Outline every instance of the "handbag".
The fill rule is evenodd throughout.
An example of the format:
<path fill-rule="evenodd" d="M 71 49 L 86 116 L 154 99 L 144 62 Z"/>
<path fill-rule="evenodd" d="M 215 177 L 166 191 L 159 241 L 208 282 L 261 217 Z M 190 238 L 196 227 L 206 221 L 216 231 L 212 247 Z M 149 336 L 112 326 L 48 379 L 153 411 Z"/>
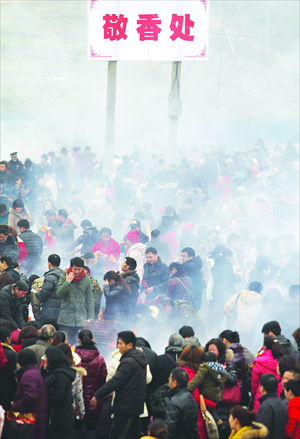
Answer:
<path fill-rule="evenodd" d="M 238 380 L 236 386 L 232 387 L 228 387 L 225 383 L 224 390 L 222 400 L 222 402 L 227 404 L 234 405 L 239 404 L 241 401 L 241 395 L 240 384 Z"/>
<path fill-rule="evenodd" d="M 9 425 L 8 426 L 9 432 L 11 439 L 33 439 L 34 435 L 34 427 L 36 419 L 36 414 L 30 413 L 24 413 L 9 411 L 7 411 L 6 416 Z"/>
<path fill-rule="evenodd" d="M 206 429 L 209 439 L 219 439 L 219 434 L 217 426 L 215 421 L 213 417 L 209 411 L 207 410 L 203 395 L 200 394 L 200 407 L 202 416 L 205 422 Z"/>

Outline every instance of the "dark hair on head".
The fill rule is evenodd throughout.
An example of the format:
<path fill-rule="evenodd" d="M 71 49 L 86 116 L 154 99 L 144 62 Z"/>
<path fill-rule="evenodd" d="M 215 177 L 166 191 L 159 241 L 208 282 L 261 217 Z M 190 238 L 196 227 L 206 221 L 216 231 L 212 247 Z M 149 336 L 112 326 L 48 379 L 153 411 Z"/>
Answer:
<path fill-rule="evenodd" d="M 217 361 L 217 357 L 215 353 L 208 351 L 209 352 L 205 352 L 203 358 L 203 362 L 215 362 Z"/>
<path fill-rule="evenodd" d="M 83 259 L 95 259 L 95 255 L 93 251 L 89 250 L 85 252 L 83 256 Z"/>
<path fill-rule="evenodd" d="M 26 322 L 23 328 L 28 326 L 29 327 L 33 327 L 38 330 L 42 327 L 41 326 L 38 322 L 34 320 L 29 320 L 31 321 Z"/>
<path fill-rule="evenodd" d="M 63 353 L 62 350 L 58 349 L 57 346 L 50 346 L 46 349 L 45 354 L 47 358 L 48 365 L 48 369 L 51 373 L 52 372 L 56 369 L 65 365 L 69 365 L 69 363 L 65 358 Z"/>
<path fill-rule="evenodd" d="M 18 341 L 17 339 L 18 344 L 22 344 L 23 340 L 33 338 L 37 338 L 39 334 L 37 329 L 35 327 L 31 326 L 24 326 L 18 335 Z"/>
<path fill-rule="evenodd" d="M 0 227 L 0 234 L 5 234 L 3 235 L 8 236 L 9 234 L 9 227 L 7 225 L 3 224 L 1 224 Z"/>
<path fill-rule="evenodd" d="M 112 235 L 112 231 L 111 229 L 107 227 L 103 227 L 102 229 L 101 227 L 100 234 L 105 233 L 109 234 L 110 236 Z"/>
<path fill-rule="evenodd" d="M 13 262 L 11 257 L 6 255 L 4 255 L 0 257 L 1 262 L 5 262 L 6 263 L 8 267 L 12 266 L 12 264 Z"/>
<path fill-rule="evenodd" d="M 262 290 L 263 290 L 263 286 L 260 282 L 256 281 L 252 281 L 254 282 L 249 283 L 248 289 L 249 291 L 253 291 L 259 294 L 261 294 Z"/>
<path fill-rule="evenodd" d="M 152 238 L 156 238 L 160 236 L 161 234 L 161 232 L 157 229 L 155 229 L 151 231 L 151 236 Z"/>
<path fill-rule="evenodd" d="M 285 390 L 288 391 L 292 391 L 292 392 L 296 398 L 300 396 L 300 380 L 297 380 L 293 379 L 288 381 L 287 381 L 284 386 Z"/>
<path fill-rule="evenodd" d="M 195 334 L 194 329 L 190 326 L 185 326 L 187 325 L 183 326 L 179 329 L 179 334 L 184 338 L 189 338 L 194 336 Z"/>
<path fill-rule="evenodd" d="M 59 216 L 63 216 L 66 220 L 68 217 L 68 212 L 64 209 L 59 209 L 57 213 L 58 213 Z"/>
<path fill-rule="evenodd" d="M 62 351 L 63 354 L 65 358 L 71 366 L 75 363 L 74 362 L 71 349 L 70 346 L 65 343 L 61 343 L 57 345 L 57 348 Z"/>
<path fill-rule="evenodd" d="M 204 351 L 207 352 L 209 351 L 209 346 L 213 344 L 217 347 L 219 353 L 218 362 L 222 364 L 225 362 L 226 345 L 218 338 L 214 338 L 212 339 L 206 343 Z"/>
<path fill-rule="evenodd" d="M 293 332 L 292 336 L 293 336 L 298 347 L 300 346 L 300 327 L 298 328 Z"/>
<path fill-rule="evenodd" d="M 0 318 L 0 327 L 6 327 L 11 332 L 12 332 L 16 329 L 15 328 L 14 324 L 10 321 Z"/>
<path fill-rule="evenodd" d="M 188 382 L 188 374 L 184 369 L 178 368 L 174 368 L 171 372 L 171 376 L 173 381 L 176 381 L 179 387 L 186 387 Z"/>
<path fill-rule="evenodd" d="M 53 346 L 58 346 L 60 344 L 65 343 L 66 339 L 66 335 L 65 332 L 61 331 L 56 331 L 53 336 L 53 340 L 51 344 Z"/>
<path fill-rule="evenodd" d="M 8 285 L 12 285 L 13 284 L 13 280 L 12 276 L 7 273 L 4 272 L 0 274 L 0 291 L 6 286 Z M 2 258 L 1 259 L 2 261 Z"/>
<path fill-rule="evenodd" d="M 11 264 L 14 269 L 19 268 L 19 266 L 18 262 L 14 261 L 13 260 L 12 264 Z M 23 263 L 25 262 L 27 261 L 23 261 Z"/>
<path fill-rule="evenodd" d="M 84 262 L 82 258 L 78 257 L 75 257 L 70 260 L 70 266 L 72 267 L 74 266 L 78 267 L 82 267 L 83 269 L 84 263 Z"/>
<path fill-rule="evenodd" d="M 164 216 L 172 216 L 176 214 L 176 210 L 171 206 L 166 206 L 164 213 Z"/>
<path fill-rule="evenodd" d="M 202 348 L 194 345 L 187 345 L 183 350 L 180 356 L 179 360 L 191 363 L 198 365 L 203 361 L 203 358 L 204 352 Z"/>
<path fill-rule="evenodd" d="M 185 248 L 181 250 L 181 253 L 185 253 L 183 252 L 187 253 L 188 257 L 195 257 L 195 250 L 193 248 L 189 247 L 185 247 Z"/>
<path fill-rule="evenodd" d="M 237 241 L 241 240 L 241 238 L 238 234 L 234 233 L 232 233 L 228 236 L 227 241 L 227 245 L 231 245 L 233 242 L 237 242 Z"/>
<path fill-rule="evenodd" d="M 18 221 L 17 225 L 19 228 L 30 229 L 30 225 L 28 220 L 26 219 L 22 219 Z"/>
<path fill-rule="evenodd" d="M 277 337 L 269 336 L 265 336 L 264 339 L 264 347 L 265 345 L 267 350 L 270 349 L 273 357 L 274 359 L 278 359 L 285 355 L 285 352 L 281 345 L 276 338 Z"/>
<path fill-rule="evenodd" d="M 146 347 L 150 349 L 151 349 L 151 345 L 150 344 L 147 340 L 142 337 L 136 337 L 136 346 L 139 347 Z"/>
<path fill-rule="evenodd" d="M 22 209 L 22 213 L 24 210 L 24 204 L 22 200 L 20 199 L 16 199 L 13 203 L 12 208 L 13 206 L 13 210 L 14 209 L 21 207 Z"/>
<path fill-rule="evenodd" d="M 16 229 L 12 227 L 9 226 L 9 230 L 10 228 L 9 232 L 12 237 L 13 237 L 14 241 L 18 243 L 18 233 Z"/>
<path fill-rule="evenodd" d="M 44 214 L 45 218 L 47 216 L 52 217 L 50 216 L 54 216 L 56 215 L 54 210 L 50 209 L 49 209 L 45 211 Z"/>
<path fill-rule="evenodd" d="M 145 254 L 153 253 L 155 255 L 158 253 L 156 249 L 153 247 L 148 247 L 145 252 Z"/>
<path fill-rule="evenodd" d="M 278 385 L 278 381 L 276 377 L 272 374 L 266 373 L 268 374 L 263 374 L 260 379 L 260 385 L 264 387 L 264 388 L 267 393 L 276 392 L 277 392 Z"/>
<path fill-rule="evenodd" d="M 225 248 L 226 247 L 220 244 L 218 244 L 213 250 L 210 254 L 209 257 L 213 259 L 215 259 L 219 254 L 223 254 L 222 253 Z M 210 231 L 209 235 L 211 233 Z"/>
<path fill-rule="evenodd" d="M 136 345 L 136 338 L 135 334 L 131 331 L 123 331 L 118 333 L 118 339 L 120 339 L 127 345 L 131 343 L 132 343 L 133 347 L 137 346 Z"/>
<path fill-rule="evenodd" d="M 184 267 L 181 263 L 177 262 L 173 262 L 168 266 L 170 273 L 174 267 L 177 273 L 175 274 L 179 277 L 185 275 L 186 275 L 186 270 L 185 272 Z"/>
<path fill-rule="evenodd" d="M 84 265 L 83 267 L 87 274 L 90 275 L 91 274 L 90 269 L 88 266 Z"/>
<path fill-rule="evenodd" d="M 90 221 L 86 219 L 82 221 L 80 225 L 83 229 L 85 227 L 87 226 L 92 227 L 92 225 L 91 221 Z"/>
<path fill-rule="evenodd" d="M 7 212 L 8 208 L 6 204 L 4 203 L 0 203 L 0 213 L 4 213 L 3 214 Z"/>
<path fill-rule="evenodd" d="M 238 332 L 229 330 L 224 330 L 219 336 L 219 337 L 221 341 L 224 337 L 229 343 L 238 343 L 240 342 L 240 338 Z"/>
<path fill-rule="evenodd" d="M 126 265 L 128 265 L 131 271 L 132 270 L 136 270 L 137 264 L 136 260 L 133 258 L 127 256 L 125 259 L 126 263 Z"/>
<path fill-rule="evenodd" d="M 110 271 L 106 272 L 103 278 L 104 280 L 109 282 L 113 280 L 116 284 L 122 284 L 125 289 L 127 293 L 131 293 L 131 290 L 128 284 L 127 283 L 119 273 L 112 270 Z"/>
<path fill-rule="evenodd" d="M 159 439 L 164 439 L 166 438 L 168 433 L 167 429 L 167 425 L 164 420 L 158 418 L 156 419 L 155 419 L 151 422 L 150 423 L 148 427 L 148 433 L 151 437 Z"/>
<path fill-rule="evenodd" d="M 280 324 L 276 321 L 271 321 L 264 324 L 262 330 L 260 331 L 264 334 L 269 334 L 267 333 L 271 332 L 276 336 L 281 335 L 281 329 Z"/>
<path fill-rule="evenodd" d="M 23 177 L 19 175 L 20 176 L 16 176 L 15 178 L 15 182 L 20 179 L 21 179 L 23 183 Z"/>
<path fill-rule="evenodd" d="M 50 254 L 48 258 L 48 262 L 54 267 L 59 267 L 61 262 L 61 259 L 59 255 L 55 254 Z"/>
<path fill-rule="evenodd" d="M 300 373 L 300 367 L 296 359 L 290 355 L 283 355 L 278 361 L 278 366 L 281 378 L 282 376 L 283 378 L 284 373 L 289 370 L 294 370 L 299 373 Z"/>
<path fill-rule="evenodd" d="M 233 418 L 238 420 L 242 427 L 249 426 L 253 425 L 251 424 L 256 421 L 256 413 L 247 409 L 243 408 L 242 406 L 236 405 L 236 406 L 230 408 L 230 413 Z"/>
<path fill-rule="evenodd" d="M 93 340 L 93 336 L 92 332 L 88 329 L 81 329 L 78 334 L 78 338 L 81 342 L 82 346 L 92 347 L 95 346 L 95 342 Z"/>
<path fill-rule="evenodd" d="M 29 287 L 27 283 L 25 281 L 21 280 L 17 281 L 13 286 L 14 290 L 15 288 L 19 288 L 17 289 L 21 291 L 25 291 L 27 292 Z"/>
<path fill-rule="evenodd" d="M 17 353 L 16 357 L 16 361 L 21 367 L 28 366 L 33 366 L 37 364 L 37 358 L 35 352 L 30 349 L 22 349 Z"/>
<path fill-rule="evenodd" d="M 293 299 L 294 299 L 295 294 L 296 295 L 300 295 L 300 285 L 293 285 L 289 287 L 289 289 L 288 293 L 290 298 Z"/>
<path fill-rule="evenodd" d="M 51 325 L 57 330 L 55 331 L 59 331 L 59 327 L 56 320 L 54 320 L 50 318 L 46 319 L 44 319 L 42 323 L 42 325 Z"/>
<path fill-rule="evenodd" d="M 9 337 L 11 337 L 11 332 L 8 328 L 4 326 L 0 326 L 0 339 L 1 343 L 5 343 L 6 339 Z"/>

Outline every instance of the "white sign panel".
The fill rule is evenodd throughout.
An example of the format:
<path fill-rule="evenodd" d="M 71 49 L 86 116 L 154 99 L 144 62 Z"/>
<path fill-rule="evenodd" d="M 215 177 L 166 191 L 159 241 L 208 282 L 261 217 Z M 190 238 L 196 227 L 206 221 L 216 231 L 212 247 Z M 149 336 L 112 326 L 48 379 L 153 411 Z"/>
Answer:
<path fill-rule="evenodd" d="M 154 61 L 196 61 L 208 59 L 208 34 L 209 26 L 208 7 L 208 0 L 182 1 L 119 1 L 88 0 L 88 59 L 112 61 L 120 60 L 135 61 L 147 60 Z"/>

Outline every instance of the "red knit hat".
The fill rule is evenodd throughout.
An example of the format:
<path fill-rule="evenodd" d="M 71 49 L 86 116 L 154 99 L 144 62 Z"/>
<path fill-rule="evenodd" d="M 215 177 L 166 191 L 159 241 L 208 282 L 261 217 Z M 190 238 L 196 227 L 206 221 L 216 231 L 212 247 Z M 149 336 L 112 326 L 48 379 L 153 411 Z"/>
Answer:
<path fill-rule="evenodd" d="M 140 233 L 139 230 L 135 230 L 137 231 L 131 231 L 126 234 L 126 239 L 131 242 L 134 243 L 138 243 L 140 241 L 139 238 Z"/>

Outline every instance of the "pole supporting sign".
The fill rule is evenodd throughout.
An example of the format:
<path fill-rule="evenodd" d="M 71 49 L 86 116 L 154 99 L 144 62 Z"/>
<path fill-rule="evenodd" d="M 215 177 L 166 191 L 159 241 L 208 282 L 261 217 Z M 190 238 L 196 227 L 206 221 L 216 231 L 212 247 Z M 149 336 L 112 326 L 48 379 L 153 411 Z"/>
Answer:
<path fill-rule="evenodd" d="M 116 1 L 88 0 L 88 60 L 120 61 L 195 61 L 208 60 L 209 5 L 207 0 L 183 1 Z"/>

